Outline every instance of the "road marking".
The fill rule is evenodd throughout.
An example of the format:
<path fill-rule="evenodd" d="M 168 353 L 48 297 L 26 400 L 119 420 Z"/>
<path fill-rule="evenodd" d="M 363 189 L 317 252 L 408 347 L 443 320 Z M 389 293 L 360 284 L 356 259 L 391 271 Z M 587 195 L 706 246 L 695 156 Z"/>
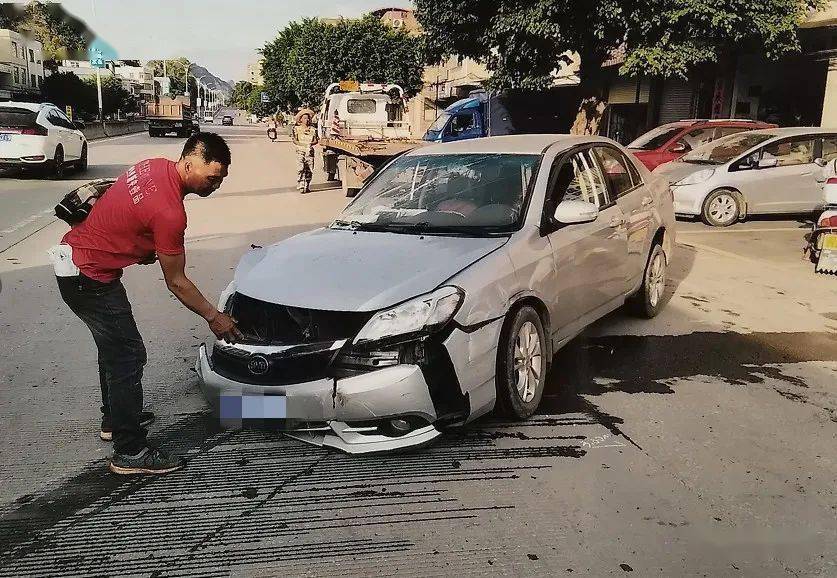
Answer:
<path fill-rule="evenodd" d="M 138 136 L 138 135 L 147 134 L 146 130 L 139 132 L 127 134 L 110 137 L 106 137 L 88 141 L 89 146 L 93 146 L 100 143 L 104 143 L 111 142 L 116 140 L 125 139 Z"/>
<path fill-rule="evenodd" d="M 45 215 L 52 214 L 54 210 L 52 208 L 48 208 L 21 221 L 4 230 L 0 230 L 0 236 L 11 234 L 22 228 L 23 228 L 43 218 Z"/>
<path fill-rule="evenodd" d="M 807 232 L 810 228 L 787 227 L 782 228 L 745 229 L 736 229 L 732 230 L 728 229 L 718 230 L 704 230 L 692 231 L 680 229 L 676 231 L 678 235 L 685 234 L 705 234 L 734 233 L 748 233 L 771 232 L 777 232 L 796 231 L 802 233 Z"/>
<path fill-rule="evenodd" d="M 788 270 L 781 266 L 765 260 L 754 258 L 715 248 L 710 246 L 692 242 L 686 243 L 678 243 L 678 244 L 721 256 L 739 260 L 785 272 Z"/>

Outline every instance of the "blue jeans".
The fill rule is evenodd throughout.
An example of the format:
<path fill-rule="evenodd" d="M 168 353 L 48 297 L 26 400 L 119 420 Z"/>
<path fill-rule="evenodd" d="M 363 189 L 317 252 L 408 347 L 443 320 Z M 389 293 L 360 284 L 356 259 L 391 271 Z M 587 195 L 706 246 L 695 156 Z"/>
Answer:
<path fill-rule="evenodd" d="M 98 361 L 102 400 L 103 418 L 112 422 L 114 451 L 121 454 L 134 455 L 146 447 L 147 430 L 140 426 L 139 417 L 143 407 L 142 376 L 147 359 L 146 350 L 136 325 L 124 287 L 119 280 L 108 283 L 99 282 L 81 274 L 76 277 L 56 277 L 62 298 L 69 307 L 90 329 L 98 351 Z"/>

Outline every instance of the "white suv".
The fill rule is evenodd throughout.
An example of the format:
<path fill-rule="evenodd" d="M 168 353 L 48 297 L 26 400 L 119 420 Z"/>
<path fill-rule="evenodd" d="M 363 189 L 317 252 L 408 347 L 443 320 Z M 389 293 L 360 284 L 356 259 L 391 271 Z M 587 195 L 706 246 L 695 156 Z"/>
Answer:
<path fill-rule="evenodd" d="M 46 168 L 54 178 L 62 178 L 66 167 L 71 165 L 82 171 L 86 170 L 88 163 L 88 143 L 81 130 L 83 123 L 71 121 L 60 109 L 50 103 L 0 102 L 0 169 L 9 168 Z"/>

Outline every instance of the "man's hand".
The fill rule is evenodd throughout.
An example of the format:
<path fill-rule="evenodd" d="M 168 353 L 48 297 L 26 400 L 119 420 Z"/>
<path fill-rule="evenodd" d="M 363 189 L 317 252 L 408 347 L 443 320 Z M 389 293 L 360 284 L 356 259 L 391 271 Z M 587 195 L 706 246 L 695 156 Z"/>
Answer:
<path fill-rule="evenodd" d="M 217 338 L 225 340 L 231 343 L 236 343 L 236 341 L 243 339 L 243 335 L 238 329 L 235 324 L 235 320 L 230 316 L 221 312 L 217 312 L 215 316 L 207 320 L 210 328 Z"/>
<path fill-rule="evenodd" d="M 157 260 L 157 255 L 156 253 L 152 253 L 138 263 L 141 265 L 149 265 L 154 264 Z"/>

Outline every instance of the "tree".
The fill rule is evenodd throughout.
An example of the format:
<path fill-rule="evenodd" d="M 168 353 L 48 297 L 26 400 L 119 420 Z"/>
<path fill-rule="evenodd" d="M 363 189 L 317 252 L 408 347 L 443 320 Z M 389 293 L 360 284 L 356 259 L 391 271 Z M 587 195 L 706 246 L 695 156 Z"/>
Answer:
<path fill-rule="evenodd" d="M 102 106 L 104 115 L 114 115 L 118 112 L 125 113 L 137 112 L 139 108 L 139 104 L 137 98 L 124 88 L 121 79 L 113 76 L 110 76 L 101 78 L 102 86 Z M 83 81 L 96 91 L 96 83 L 95 79 L 88 79 Z"/>
<path fill-rule="evenodd" d="M 67 105 L 72 106 L 75 118 L 94 118 L 98 113 L 97 97 L 95 84 L 88 83 L 72 73 L 56 73 L 45 77 L 42 83 L 42 94 L 45 101 L 53 103 L 63 109 Z"/>
<path fill-rule="evenodd" d="M 171 96 L 175 96 L 184 95 L 186 91 L 186 79 L 187 71 L 191 68 L 192 64 L 188 59 L 183 57 L 172 59 L 167 59 L 164 67 L 163 60 L 152 60 L 148 62 L 148 66 L 152 68 L 154 76 L 159 77 L 164 76 L 164 70 L 171 81 Z M 195 95 L 197 86 L 194 78 L 190 74 L 189 79 L 189 90 L 192 95 Z"/>
<path fill-rule="evenodd" d="M 86 47 L 96 36 L 82 21 L 72 16 L 58 3 L 46 3 L 33 1 L 23 7 L 3 5 L 1 20 L 6 22 L 0 27 L 9 26 L 19 32 L 32 36 L 42 43 L 44 60 L 46 62 L 72 58 L 86 58 Z"/>
<path fill-rule="evenodd" d="M 581 130 L 589 133 L 592 118 L 603 109 L 600 78 L 602 63 L 617 49 L 625 51 L 625 60 L 620 70 L 621 74 L 687 78 L 694 66 L 719 61 L 738 48 L 759 50 L 772 59 L 799 50 L 798 24 L 807 11 L 824 7 L 824 0 L 613 0 L 578 1 L 570 0 L 535 0 L 528 2 L 513 0 L 415 0 L 416 14 L 425 31 L 427 63 L 433 63 L 450 56 L 467 57 L 485 63 L 492 75 L 490 86 L 500 89 L 542 89 L 550 86 L 557 63 L 567 60 L 567 52 L 577 52 L 581 58 L 581 94 L 586 96 L 581 105 L 580 116 L 587 116 L 588 122 L 581 122 Z"/>
<path fill-rule="evenodd" d="M 234 86 L 231 98 L 231 104 L 240 109 L 246 110 L 248 100 L 252 91 L 253 85 L 248 81 L 237 81 Z"/>
<path fill-rule="evenodd" d="M 372 14 L 358 20 L 342 20 L 335 25 L 312 19 L 292 23 L 280 32 L 276 39 L 262 48 L 265 89 L 271 99 L 270 106 L 292 109 L 299 105 L 318 105 L 328 85 L 336 81 L 347 79 L 378 83 L 397 83 L 403 87 L 408 97 L 416 94 L 422 86 L 423 58 L 421 39 L 409 36 L 404 30 L 397 30 L 385 24 Z"/>

